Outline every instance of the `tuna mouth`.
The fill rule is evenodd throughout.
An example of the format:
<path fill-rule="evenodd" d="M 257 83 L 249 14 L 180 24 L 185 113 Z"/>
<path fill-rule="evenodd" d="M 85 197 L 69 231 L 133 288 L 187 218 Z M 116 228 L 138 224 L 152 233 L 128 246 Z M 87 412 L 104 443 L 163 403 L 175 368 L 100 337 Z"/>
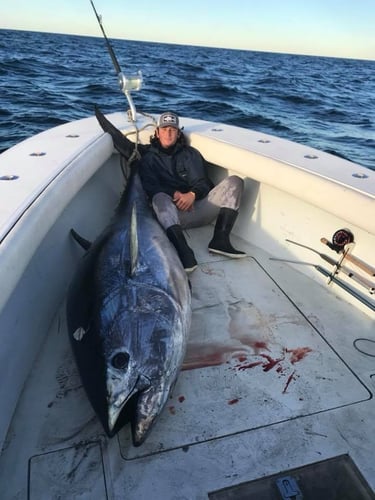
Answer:
<path fill-rule="evenodd" d="M 142 391 L 146 389 L 151 386 L 151 381 L 146 377 L 140 375 L 136 381 L 132 389 L 126 395 L 121 393 L 113 400 L 111 402 L 109 397 L 108 412 L 108 427 L 109 435 L 112 436 L 116 433 L 115 428 L 118 421 L 121 413 L 126 405 L 132 397 L 138 392 Z"/>
<path fill-rule="evenodd" d="M 150 418 L 147 420 L 142 422 L 138 422 L 137 425 L 134 426 L 132 436 L 133 440 L 133 444 L 136 448 L 137 447 L 141 446 L 144 442 L 154 422 L 155 418 Z"/>
<path fill-rule="evenodd" d="M 108 410 L 108 427 L 110 435 L 113 435 L 115 432 L 115 427 L 120 415 L 126 404 L 129 400 L 137 391 L 136 386 L 134 387 L 127 396 L 121 394 L 113 403 L 109 403 Z"/>

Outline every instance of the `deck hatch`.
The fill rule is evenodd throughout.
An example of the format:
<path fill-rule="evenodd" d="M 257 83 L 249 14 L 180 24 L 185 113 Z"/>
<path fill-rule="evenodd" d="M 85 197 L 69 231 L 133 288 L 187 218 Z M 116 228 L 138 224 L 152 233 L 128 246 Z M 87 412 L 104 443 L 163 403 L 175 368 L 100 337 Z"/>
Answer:
<path fill-rule="evenodd" d="M 349 455 L 342 455 L 337 457 L 270 476 L 216 491 L 208 494 L 209 500 L 247 500 L 251 499 L 274 500 L 284 500 L 288 491 L 280 489 L 280 482 L 293 480 L 297 485 L 297 491 L 301 493 L 289 499 L 308 500 L 375 500 L 375 495 Z"/>
<path fill-rule="evenodd" d="M 132 447 L 128 427 L 118 433 L 122 456 L 126 459 L 136 458 L 172 449 L 180 448 L 249 431 L 304 416 L 315 414 L 370 399 L 370 393 L 317 331 L 288 299 L 253 258 L 238 261 L 228 260 L 201 264 L 191 277 L 193 292 L 193 319 L 184 366 L 170 400 L 145 443 L 139 448 Z"/>
<path fill-rule="evenodd" d="M 106 488 L 101 448 L 100 443 L 92 442 L 79 446 L 71 447 L 35 456 L 30 459 L 29 472 L 29 500 L 39 500 L 45 498 L 67 498 L 66 495 L 69 491 L 69 498 L 91 499 L 95 498 L 108 499 Z"/>

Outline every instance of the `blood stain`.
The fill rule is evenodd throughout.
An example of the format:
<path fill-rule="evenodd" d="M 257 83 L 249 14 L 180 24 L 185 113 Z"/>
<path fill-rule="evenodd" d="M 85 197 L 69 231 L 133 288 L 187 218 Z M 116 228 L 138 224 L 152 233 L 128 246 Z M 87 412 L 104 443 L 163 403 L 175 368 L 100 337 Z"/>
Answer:
<path fill-rule="evenodd" d="M 169 408 L 168 408 L 171 415 L 175 415 L 176 413 L 175 407 L 173 406 L 169 406 Z"/>
<path fill-rule="evenodd" d="M 223 344 L 203 344 L 197 343 L 188 345 L 187 353 L 183 363 L 182 370 L 189 370 L 221 365 L 228 362 L 228 359 L 235 353 L 236 358 L 246 360 L 246 356 L 243 351 L 245 350 L 237 348 L 239 346 Z"/>
<path fill-rule="evenodd" d="M 240 342 L 245 346 L 252 348 L 255 355 L 258 355 L 260 350 L 270 351 L 270 350 L 266 342 L 262 340 L 255 340 L 243 334 L 241 335 L 236 335 L 232 333 L 231 336 Z"/>
<path fill-rule="evenodd" d="M 184 396 L 180 396 L 178 399 L 179 402 L 182 403 L 185 401 L 185 397 Z"/>
<path fill-rule="evenodd" d="M 240 355 L 242 356 L 238 356 L 238 358 L 237 358 L 240 363 L 242 363 L 246 361 L 247 357 L 248 356 L 246 356 Z"/>
<path fill-rule="evenodd" d="M 255 350 L 259 350 L 261 349 L 270 351 L 269 350 L 269 349 L 266 342 L 262 341 L 256 341 L 251 344 L 251 345 L 254 349 Z"/>
<path fill-rule="evenodd" d="M 234 399 L 233 399 L 229 401 L 228 400 L 228 405 L 232 405 L 238 403 L 240 399 L 241 398 L 236 398 Z"/>
<path fill-rule="evenodd" d="M 284 394 L 285 394 L 289 385 L 293 379 L 294 378 L 295 370 L 294 370 L 290 376 L 288 378 L 285 386 L 282 392 Z"/>
<path fill-rule="evenodd" d="M 263 371 L 266 372 L 270 371 L 273 368 L 279 363 L 285 359 L 283 358 L 275 359 L 271 358 L 271 356 L 264 354 L 259 355 L 263 357 L 266 359 L 267 359 L 268 363 L 264 364 L 263 365 Z"/>
<path fill-rule="evenodd" d="M 258 362 L 254 362 L 242 365 L 236 365 L 236 367 L 234 367 L 239 369 L 237 370 L 243 370 L 250 369 L 263 364 L 263 361 L 256 361 Z"/>
<path fill-rule="evenodd" d="M 302 348 L 290 349 L 285 349 L 286 353 L 290 353 L 291 354 L 290 361 L 293 365 L 294 364 L 300 361 L 310 352 L 312 352 L 312 349 L 308 347 L 300 347 Z"/>

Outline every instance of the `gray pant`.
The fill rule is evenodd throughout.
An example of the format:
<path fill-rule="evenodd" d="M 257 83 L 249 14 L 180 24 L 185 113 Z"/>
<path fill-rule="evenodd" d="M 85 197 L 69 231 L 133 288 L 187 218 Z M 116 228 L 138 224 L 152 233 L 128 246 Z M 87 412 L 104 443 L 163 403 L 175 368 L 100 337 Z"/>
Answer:
<path fill-rule="evenodd" d="M 211 223 L 218 215 L 221 208 L 229 208 L 238 211 L 244 186 L 244 181 L 238 176 L 234 175 L 227 177 L 211 190 L 205 198 L 195 201 L 192 210 L 188 211 L 182 211 L 177 208 L 170 196 L 164 193 L 157 193 L 152 199 L 152 205 L 158 220 L 164 229 L 166 229 L 174 225 L 178 224 L 185 228 L 199 227 Z"/>

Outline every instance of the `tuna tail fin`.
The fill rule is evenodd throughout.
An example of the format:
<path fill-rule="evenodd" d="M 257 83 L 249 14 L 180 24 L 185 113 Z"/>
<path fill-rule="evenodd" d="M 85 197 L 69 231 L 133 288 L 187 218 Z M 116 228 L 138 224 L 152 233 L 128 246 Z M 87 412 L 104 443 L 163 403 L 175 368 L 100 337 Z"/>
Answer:
<path fill-rule="evenodd" d="M 97 106 L 95 106 L 95 114 L 98 121 L 104 132 L 108 132 L 111 136 L 116 150 L 127 159 L 129 158 L 133 151 L 135 147 L 133 143 L 122 134 L 103 114 Z"/>
<path fill-rule="evenodd" d="M 87 251 L 91 247 L 92 243 L 89 241 L 80 236 L 73 228 L 72 230 L 71 228 L 70 233 L 75 240 L 83 249 Z"/>
<path fill-rule="evenodd" d="M 131 267 L 131 277 L 135 274 L 138 263 L 138 243 L 137 220 L 136 205 L 134 202 L 132 209 L 131 217 L 130 240 L 130 245 Z"/>

